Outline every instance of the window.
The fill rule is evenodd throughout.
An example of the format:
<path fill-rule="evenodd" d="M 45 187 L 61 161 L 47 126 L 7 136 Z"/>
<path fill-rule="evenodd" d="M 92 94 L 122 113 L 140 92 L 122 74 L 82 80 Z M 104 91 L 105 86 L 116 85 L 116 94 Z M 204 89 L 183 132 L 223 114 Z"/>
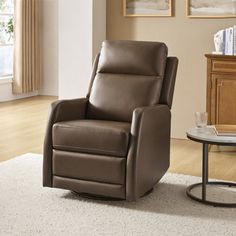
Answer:
<path fill-rule="evenodd" d="M 13 35 L 14 9 L 14 0 L 0 0 L 0 79 L 4 77 L 11 76 L 13 75 Z"/>

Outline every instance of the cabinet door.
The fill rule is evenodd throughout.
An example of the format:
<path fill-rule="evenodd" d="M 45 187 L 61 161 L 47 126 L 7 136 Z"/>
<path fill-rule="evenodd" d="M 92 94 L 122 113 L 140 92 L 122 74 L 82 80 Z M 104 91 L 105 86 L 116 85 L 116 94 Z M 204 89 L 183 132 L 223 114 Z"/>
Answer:
<path fill-rule="evenodd" d="M 215 76 L 215 85 L 216 90 L 215 93 L 216 97 L 215 110 L 215 118 L 216 124 L 236 124 L 236 76 L 226 75 L 222 75 L 218 76 Z"/>

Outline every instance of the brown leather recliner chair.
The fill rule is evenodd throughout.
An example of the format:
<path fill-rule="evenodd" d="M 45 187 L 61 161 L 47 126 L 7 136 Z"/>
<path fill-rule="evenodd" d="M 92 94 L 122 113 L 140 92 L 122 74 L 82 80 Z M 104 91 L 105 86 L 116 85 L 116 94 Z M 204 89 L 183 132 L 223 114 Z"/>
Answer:
<path fill-rule="evenodd" d="M 94 65 L 88 94 L 86 98 L 53 102 L 47 129 L 44 146 L 43 175 L 43 186 L 60 188 L 93 195 L 131 200 L 135 200 L 142 196 L 153 188 L 166 172 L 169 166 L 170 150 L 170 144 L 171 108 L 178 61 L 176 57 L 167 57 L 167 48 L 164 43 L 131 41 L 104 41 L 101 52 L 96 58 Z"/>

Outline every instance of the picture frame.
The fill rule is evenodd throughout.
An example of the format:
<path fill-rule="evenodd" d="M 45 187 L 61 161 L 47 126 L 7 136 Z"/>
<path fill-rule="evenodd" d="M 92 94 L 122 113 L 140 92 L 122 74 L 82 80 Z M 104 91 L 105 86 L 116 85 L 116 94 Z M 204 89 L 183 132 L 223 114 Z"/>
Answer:
<path fill-rule="evenodd" d="M 126 17 L 172 17 L 173 15 L 173 8 L 174 8 L 173 4 L 174 0 L 123 0 L 123 15 Z"/>
<path fill-rule="evenodd" d="M 236 18 L 236 0 L 227 0 L 223 1 L 218 0 L 214 1 L 202 0 L 186 0 L 186 7 L 187 17 L 192 18 Z"/>

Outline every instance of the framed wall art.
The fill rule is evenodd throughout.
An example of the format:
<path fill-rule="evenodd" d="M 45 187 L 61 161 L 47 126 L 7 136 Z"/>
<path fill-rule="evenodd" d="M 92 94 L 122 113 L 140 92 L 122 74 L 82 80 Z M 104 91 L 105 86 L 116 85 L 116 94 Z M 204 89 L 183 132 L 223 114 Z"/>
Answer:
<path fill-rule="evenodd" d="M 187 2 L 187 16 L 191 18 L 232 18 L 236 17 L 236 0 L 186 0 Z"/>
<path fill-rule="evenodd" d="M 140 16 L 149 17 L 168 17 L 173 16 L 173 0 L 123 0 L 123 6 L 124 16 L 131 17 L 136 17 Z"/>

